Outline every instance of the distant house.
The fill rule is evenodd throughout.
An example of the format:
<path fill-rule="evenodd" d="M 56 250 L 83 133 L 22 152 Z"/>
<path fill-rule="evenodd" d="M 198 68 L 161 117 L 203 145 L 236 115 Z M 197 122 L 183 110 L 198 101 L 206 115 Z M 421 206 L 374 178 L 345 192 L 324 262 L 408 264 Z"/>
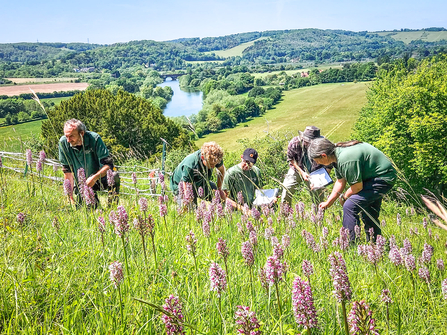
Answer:
<path fill-rule="evenodd" d="M 305 78 L 303 77 L 309 77 L 309 73 L 307 72 L 301 72 L 301 77 Z"/>

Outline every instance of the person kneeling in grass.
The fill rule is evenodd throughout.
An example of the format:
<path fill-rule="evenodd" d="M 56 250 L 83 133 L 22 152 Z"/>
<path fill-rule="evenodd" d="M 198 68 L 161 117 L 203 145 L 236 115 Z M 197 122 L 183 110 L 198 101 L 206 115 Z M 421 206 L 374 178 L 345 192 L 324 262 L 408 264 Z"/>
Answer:
<path fill-rule="evenodd" d="M 337 180 L 330 195 L 326 201 L 319 204 L 319 208 L 323 210 L 329 208 L 338 198 L 343 208 L 343 227 L 349 229 L 351 242 L 355 240 L 355 227 L 360 225 L 359 213 L 362 213 L 362 219 L 365 225 L 366 239 L 370 239 L 369 229 L 373 227 L 374 237 L 381 234 L 381 229 L 378 220 L 383 197 L 391 190 L 396 180 L 397 173 L 391 161 L 381 151 L 369 144 L 356 141 L 343 142 L 335 144 L 324 138 L 312 140 L 308 150 L 309 157 L 319 164 L 328 165 L 335 162 L 335 172 Z M 350 187 L 343 194 L 346 184 Z"/>
<path fill-rule="evenodd" d="M 227 200 L 234 208 L 241 209 L 245 203 L 251 208 L 255 197 L 255 190 L 261 188 L 262 184 L 260 169 L 255 166 L 258 156 L 256 149 L 248 148 L 243 153 L 241 156 L 241 162 L 228 169 L 225 176 L 222 189 L 226 192 Z M 237 203 L 242 199 L 238 199 L 238 193 L 241 192 L 243 199 L 243 203 Z"/>
<path fill-rule="evenodd" d="M 184 183 L 190 183 L 193 187 L 193 201 L 196 205 L 198 196 L 206 200 L 211 200 L 213 194 L 212 190 L 217 189 L 221 191 L 221 196 L 224 200 L 225 195 L 222 189 L 222 184 L 225 173 L 225 167 L 223 163 L 223 149 L 215 142 L 207 142 L 202 145 L 201 149 L 185 157 L 181 163 L 176 167 L 170 180 L 171 191 L 176 195 L 180 206 L 182 200 L 189 196 L 186 194 L 187 188 Z M 217 185 L 210 180 L 212 176 L 212 171 L 216 167 L 217 179 Z M 203 195 L 199 195 L 199 192 L 203 192 Z M 182 190 L 183 194 L 178 193 Z"/>

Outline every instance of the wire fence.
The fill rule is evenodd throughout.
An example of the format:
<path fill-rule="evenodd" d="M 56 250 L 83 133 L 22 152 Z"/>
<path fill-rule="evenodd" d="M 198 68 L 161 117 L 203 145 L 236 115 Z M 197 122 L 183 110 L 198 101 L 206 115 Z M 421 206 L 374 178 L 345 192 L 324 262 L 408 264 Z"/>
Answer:
<path fill-rule="evenodd" d="M 160 174 L 171 176 L 172 173 L 168 172 L 163 173 L 161 169 L 153 169 L 138 165 L 114 165 L 120 175 L 121 185 L 121 190 L 120 194 L 133 195 L 136 193 L 141 196 L 158 196 L 162 195 L 156 191 L 160 191 Z M 35 163 L 28 165 L 25 153 L 0 151 L 1 164 L 1 169 L 9 170 L 24 175 L 32 174 L 39 178 L 42 178 L 54 181 L 60 184 L 64 181 L 62 169 L 62 165 L 58 160 L 46 158 L 42 163 L 42 171 L 37 171 Z M 35 162 L 39 159 L 38 155 L 32 154 L 33 162 Z M 134 185 L 132 175 L 135 173 L 137 183 Z M 123 193 L 123 187 L 127 191 Z"/>

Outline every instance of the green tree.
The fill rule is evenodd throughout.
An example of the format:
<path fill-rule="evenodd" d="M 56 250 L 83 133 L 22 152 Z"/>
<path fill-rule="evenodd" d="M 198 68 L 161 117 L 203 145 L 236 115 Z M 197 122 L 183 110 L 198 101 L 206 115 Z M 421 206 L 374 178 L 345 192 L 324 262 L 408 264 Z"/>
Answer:
<path fill-rule="evenodd" d="M 47 152 L 57 154 L 58 139 L 63 135 L 63 125 L 66 120 L 76 118 L 84 122 L 88 129 L 100 134 L 106 145 L 112 150 L 112 154 L 122 154 L 135 157 L 148 157 L 160 151 L 162 146 L 161 138 L 166 139 L 173 149 L 188 146 L 188 134 L 172 121 L 164 116 L 161 110 L 150 101 L 135 96 L 124 91 L 120 91 L 114 96 L 109 90 L 101 90 L 93 90 L 78 94 L 68 100 L 64 101 L 57 107 L 48 111 L 49 119 L 42 123 L 42 132 Z"/>
<path fill-rule="evenodd" d="M 360 113 L 360 117 L 355 126 L 353 137 L 373 144 L 389 156 L 403 173 L 404 177 L 416 191 L 423 191 L 423 187 L 443 193 L 447 188 L 447 168 L 446 161 L 447 139 L 447 85 L 445 79 L 447 75 L 447 55 L 442 55 L 437 57 L 422 61 L 416 69 L 409 71 L 406 67 L 406 62 L 401 61 L 395 64 L 390 71 L 381 71 L 378 78 L 371 87 L 367 95 L 368 100 L 367 104 Z"/>

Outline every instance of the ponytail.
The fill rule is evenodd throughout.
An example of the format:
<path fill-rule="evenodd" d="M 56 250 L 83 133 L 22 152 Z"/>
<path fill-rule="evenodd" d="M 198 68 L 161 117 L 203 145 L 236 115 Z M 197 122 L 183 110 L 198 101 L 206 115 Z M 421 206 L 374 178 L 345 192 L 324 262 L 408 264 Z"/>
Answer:
<path fill-rule="evenodd" d="M 361 141 L 355 140 L 350 140 L 352 141 L 340 142 L 335 144 L 335 147 L 348 147 L 356 145 L 362 143 Z"/>

